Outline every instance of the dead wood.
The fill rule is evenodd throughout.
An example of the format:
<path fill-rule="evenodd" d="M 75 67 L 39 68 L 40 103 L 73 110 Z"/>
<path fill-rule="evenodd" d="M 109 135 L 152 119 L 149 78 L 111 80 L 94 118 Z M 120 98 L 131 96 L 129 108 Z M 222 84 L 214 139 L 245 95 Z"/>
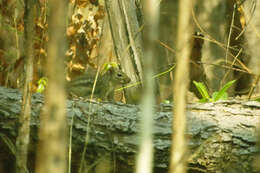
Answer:
<path fill-rule="evenodd" d="M 260 109 L 260 102 L 249 101 L 229 100 L 220 102 L 203 104 L 197 103 L 189 104 L 187 113 L 188 125 L 187 133 L 189 153 L 187 153 L 188 161 L 188 171 L 197 173 L 208 172 L 256 172 L 253 168 L 253 163 L 254 157 L 257 152 L 256 143 L 257 139 L 256 134 L 256 127 L 259 123 Z M 72 172 L 76 172 L 81 156 L 83 150 L 87 127 L 89 120 L 89 137 L 86 156 L 86 165 L 89 167 L 94 167 L 105 158 L 111 162 L 112 168 L 116 172 L 133 172 L 137 150 L 138 140 L 137 134 L 140 109 L 137 105 L 133 105 L 117 103 L 106 103 L 89 102 L 78 99 L 76 100 L 68 100 L 67 105 L 67 115 L 69 128 L 73 118 L 72 141 Z M 21 110 L 21 94 L 15 89 L 0 88 L 0 170 L 11 169 L 15 162 L 15 139 L 17 136 L 17 130 L 19 125 L 18 116 Z M 155 172 L 167 172 L 169 154 L 171 143 L 171 136 L 172 106 L 168 104 L 161 104 L 152 108 L 156 110 L 154 129 L 154 148 L 155 154 L 154 166 Z M 37 130 L 39 126 L 39 117 L 44 101 L 42 94 L 34 94 L 32 98 L 31 139 L 29 168 L 33 171 L 34 163 L 35 149 L 37 141 Z"/>

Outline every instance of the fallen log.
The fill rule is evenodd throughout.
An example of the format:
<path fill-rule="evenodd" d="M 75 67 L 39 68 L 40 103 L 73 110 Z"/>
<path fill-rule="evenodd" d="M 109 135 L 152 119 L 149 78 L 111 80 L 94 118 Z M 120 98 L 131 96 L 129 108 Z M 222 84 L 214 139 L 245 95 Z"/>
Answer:
<path fill-rule="evenodd" d="M 256 131 L 256 127 L 259 123 L 260 111 L 260 103 L 252 101 L 227 100 L 214 103 L 195 103 L 187 105 L 187 113 L 188 125 L 187 134 L 189 153 L 187 153 L 188 165 L 188 172 L 204 173 L 227 172 L 256 172 L 253 166 L 254 157 L 258 151 L 256 145 L 257 138 Z M 103 102 L 103 103 L 85 101 L 80 99 L 76 99 L 67 101 L 67 110 L 68 124 L 72 138 L 72 172 L 77 172 L 85 145 L 87 131 L 88 133 L 88 143 L 84 160 L 84 166 L 92 172 L 97 171 L 101 165 L 107 163 L 111 170 L 127 173 L 134 172 L 135 162 L 135 157 L 138 152 L 138 126 L 140 111 L 140 107 L 136 105 Z M 8 172 L 15 172 L 11 169 L 15 163 L 15 141 L 19 125 L 18 118 L 21 108 L 21 95 L 18 90 L 14 89 L 0 88 L 0 171 L 8 169 Z M 172 127 L 171 129 L 172 113 L 172 106 L 169 104 L 163 104 L 152 107 L 156 112 L 154 119 L 154 172 L 158 173 L 167 172 L 171 143 Z M 37 135 L 37 130 L 40 124 L 39 116 L 44 102 L 44 97 L 40 94 L 34 94 L 32 98 L 31 141 L 29 157 L 29 168 L 33 173 L 36 147 L 38 138 Z M 70 129 L 72 123 L 74 128 Z"/>

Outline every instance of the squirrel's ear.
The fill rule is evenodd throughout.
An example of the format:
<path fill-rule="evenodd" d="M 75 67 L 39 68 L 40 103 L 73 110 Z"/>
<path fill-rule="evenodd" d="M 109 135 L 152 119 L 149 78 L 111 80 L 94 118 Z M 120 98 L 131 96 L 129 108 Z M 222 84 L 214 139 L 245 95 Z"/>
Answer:
<path fill-rule="evenodd" d="M 105 73 L 109 71 L 112 72 L 116 69 L 113 69 L 118 67 L 119 66 L 115 63 L 105 63 L 103 66 L 103 70 Z"/>
<path fill-rule="evenodd" d="M 115 67 L 112 67 L 112 66 L 108 68 L 107 72 L 112 74 L 115 70 Z"/>

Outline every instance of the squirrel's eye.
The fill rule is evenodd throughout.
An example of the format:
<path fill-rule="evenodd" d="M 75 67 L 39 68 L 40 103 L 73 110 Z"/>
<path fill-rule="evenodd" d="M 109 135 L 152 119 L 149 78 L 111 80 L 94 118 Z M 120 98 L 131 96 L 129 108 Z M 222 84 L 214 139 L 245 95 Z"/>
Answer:
<path fill-rule="evenodd" d="M 117 74 L 118 77 L 122 77 L 122 74 L 120 73 Z"/>

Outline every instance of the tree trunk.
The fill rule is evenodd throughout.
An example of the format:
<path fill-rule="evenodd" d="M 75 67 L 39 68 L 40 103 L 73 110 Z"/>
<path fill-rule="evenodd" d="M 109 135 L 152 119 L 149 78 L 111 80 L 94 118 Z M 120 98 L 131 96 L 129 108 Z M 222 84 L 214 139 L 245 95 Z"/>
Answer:
<path fill-rule="evenodd" d="M 195 103 L 187 105 L 187 125 L 188 129 L 186 135 L 189 139 L 188 147 L 190 151 L 187 155 L 188 159 L 188 172 L 210 173 L 221 172 L 254 172 L 252 165 L 257 150 L 256 145 L 256 127 L 259 123 L 260 109 L 260 103 L 251 101 L 247 102 L 231 100 L 214 103 Z M 106 158 L 113 163 L 111 168 L 118 172 L 131 173 L 134 169 L 135 157 L 137 153 L 138 139 L 136 134 L 139 129 L 138 124 L 139 120 L 138 115 L 140 112 L 139 106 L 117 103 L 104 103 L 88 102 L 81 100 L 69 100 L 67 103 L 67 117 L 68 124 L 71 124 L 73 117 L 72 142 L 72 172 L 77 172 L 80 156 L 83 150 L 88 120 L 88 116 L 90 116 L 90 136 L 87 149 L 86 160 L 86 165 L 92 168 L 89 172 L 94 172 L 94 168 L 98 166 Z M 14 164 L 14 156 L 11 152 L 15 152 L 14 141 L 17 135 L 17 129 L 18 119 L 21 109 L 21 94 L 16 90 L 12 89 L 0 88 L 0 168 L 7 169 L 11 173 L 12 164 Z M 172 106 L 169 104 L 162 104 L 154 107 L 156 114 L 154 118 L 155 123 L 153 132 L 154 138 L 154 169 L 156 173 L 167 172 L 169 159 L 169 152 L 171 144 L 171 136 Z M 37 130 L 39 126 L 39 116 L 43 103 L 43 97 L 39 94 L 34 94 L 32 98 L 31 139 L 31 144 L 29 150 L 29 168 L 32 172 L 34 163 L 35 147 L 38 140 L 37 134 Z"/>
<path fill-rule="evenodd" d="M 106 0 L 108 1 L 105 1 L 110 27 L 111 32 L 114 46 L 115 53 L 119 61 L 122 66 L 123 71 L 130 77 L 133 83 L 139 82 L 142 78 L 143 73 L 142 66 L 143 51 L 141 37 L 141 27 L 139 21 L 138 23 L 138 18 L 137 14 L 138 8 L 135 3 L 135 1 Z M 126 95 L 128 103 L 136 103 L 140 98 L 136 97 L 140 95 L 139 91 L 139 87 L 131 87 L 126 90 Z"/>
<path fill-rule="evenodd" d="M 48 78 L 48 83 L 47 88 L 45 92 L 46 100 L 43 110 L 41 114 L 41 125 L 39 129 L 39 143 L 37 147 L 37 160 L 35 172 L 38 173 L 55 172 L 66 173 L 68 164 L 67 163 L 67 141 L 66 108 L 66 99 L 64 70 L 64 66 L 66 47 L 65 31 L 66 29 L 66 8 L 67 4 L 66 1 L 60 0 L 56 0 L 54 1 L 49 1 L 48 6 L 48 12 L 49 10 L 48 19 L 48 54 L 47 59 L 46 74 Z"/>
<path fill-rule="evenodd" d="M 34 32 L 34 23 L 36 11 L 36 5 L 33 1 L 29 0 L 26 0 L 25 3 L 24 19 L 25 23 L 24 37 L 25 57 L 25 62 L 26 62 L 25 66 L 24 66 L 26 70 L 25 81 L 23 88 L 23 100 L 21 113 L 20 118 L 20 125 L 18 135 L 16 141 L 16 146 L 17 150 L 16 157 L 16 173 L 27 173 L 27 160 L 28 150 L 30 135 L 30 127 L 31 105 L 32 86 L 33 74 L 33 64 L 34 60 L 33 55 Z"/>
<path fill-rule="evenodd" d="M 253 83 L 250 93 L 251 94 L 256 93 L 260 93 L 260 84 L 259 80 L 260 72 L 260 57 L 259 59 L 260 53 L 259 47 L 260 43 L 260 33 L 259 35 L 260 29 L 260 3 L 256 1 L 252 1 L 248 0 L 249 1 L 245 1 L 243 8 L 246 22 L 245 31 L 246 41 L 247 39 L 248 44 L 246 48 L 247 52 L 251 55 L 251 58 L 249 64 L 249 68 L 252 72 L 253 73 L 259 76 L 254 76 Z"/>
<path fill-rule="evenodd" d="M 207 65 L 208 64 L 221 64 L 225 61 L 225 57 L 226 49 L 225 51 L 226 31 L 226 24 L 227 24 L 225 15 L 226 13 L 226 2 L 221 1 L 223 0 L 207 1 L 200 0 L 196 3 L 199 4 L 196 8 L 195 18 L 197 19 L 196 27 L 204 31 L 199 30 L 205 35 L 205 38 L 207 38 L 204 43 L 202 51 L 202 61 L 207 63 L 204 64 L 208 79 L 209 87 L 212 91 L 216 91 L 220 89 L 221 80 L 225 74 L 225 69 L 217 66 Z M 210 39 L 212 41 L 207 41 Z"/>

